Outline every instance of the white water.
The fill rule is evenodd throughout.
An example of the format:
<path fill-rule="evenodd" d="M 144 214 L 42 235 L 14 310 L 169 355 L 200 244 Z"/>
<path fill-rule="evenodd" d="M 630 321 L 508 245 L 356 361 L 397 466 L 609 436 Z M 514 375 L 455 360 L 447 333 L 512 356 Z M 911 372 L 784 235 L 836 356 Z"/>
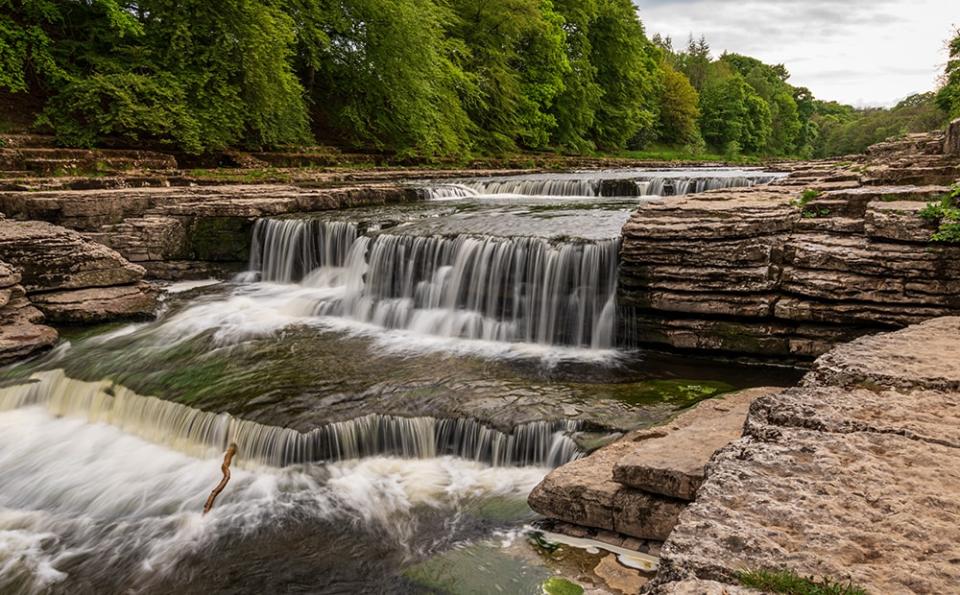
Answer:
<path fill-rule="evenodd" d="M 333 519 L 356 523 L 403 548 L 417 529 L 417 509 L 424 506 L 453 512 L 474 500 L 496 497 L 522 501 L 546 471 L 538 468 L 495 469 L 453 458 L 413 460 L 376 458 L 309 468 L 238 467 L 210 515 L 200 515 L 205 498 L 220 476 L 220 457 L 196 458 L 129 434 L 116 427 L 76 417 L 57 417 L 43 407 L 29 406 L 0 412 L 0 567 L 0 593 L 41 593 L 54 586 L 72 592 L 70 571 L 86 576 L 102 573 L 134 590 L 139 579 L 171 573 L 185 556 L 207 553 L 218 537 L 244 535 L 288 517 Z"/>
<path fill-rule="evenodd" d="M 675 196 L 721 189 L 744 187 L 767 183 L 778 179 L 781 175 L 759 171 L 730 168 L 704 168 L 685 170 L 623 170 L 588 172 L 565 174 L 533 174 L 494 178 L 468 179 L 455 182 L 443 182 L 422 188 L 424 197 L 431 200 L 445 200 L 483 196 L 556 197 L 606 197 Z"/>
<path fill-rule="evenodd" d="M 28 382 L 0 389 L 0 412 L 28 406 L 40 406 L 54 415 L 113 425 L 125 432 L 197 457 L 211 457 L 225 450 L 229 443 L 237 443 L 241 460 L 280 467 L 296 464 L 337 461 L 387 455 L 409 458 L 434 458 L 444 454 L 499 466 L 558 466 L 582 455 L 570 435 L 579 428 L 576 422 L 533 422 L 516 427 L 508 434 L 469 419 L 408 418 L 374 415 L 326 425 L 306 433 L 239 419 L 225 413 L 215 414 L 165 400 L 142 396 L 109 381 L 85 382 L 66 377 L 61 370 L 35 373 Z"/>
<path fill-rule="evenodd" d="M 263 219 L 256 224 L 250 270 L 259 271 L 262 281 L 288 283 L 299 281 L 301 286 L 330 292 L 319 296 L 312 310 L 316 316 L 339 317 L 388 329 L 404 329 L 420 335 L 502 342 L 515 342 L 609 349 L 614 343 L 616 282 L 619 240 L 552 243 L 544 239 L 459 236 L 453 238 L 382 234 L 372 238 L 357 235 L 355 226 L 337 222 Z"/>

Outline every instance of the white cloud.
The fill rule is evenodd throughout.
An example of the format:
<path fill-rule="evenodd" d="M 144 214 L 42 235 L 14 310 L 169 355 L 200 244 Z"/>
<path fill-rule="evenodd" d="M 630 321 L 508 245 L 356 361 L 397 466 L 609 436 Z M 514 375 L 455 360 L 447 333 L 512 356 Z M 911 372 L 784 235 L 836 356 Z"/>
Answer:
<path fill-rule="evenodd" d="M 791 72 L 793 84 L 810 88 L 817 97 L 859 105 L 890 105 L 912 93 L 932 90 L 946 60 L 945 41 L 953 35 L 954 25 L 960 25 L 960 3 L 955 0 L 916 0 L 909 2 L 892 0 L 635 0 L 648 34 L 658 33 L 673 36 L 675 47 L 684 45 L 689 34 L 705 35 L 716 54 L 728 51 L 750 55 L 769 63 L 784 63 Z"/>

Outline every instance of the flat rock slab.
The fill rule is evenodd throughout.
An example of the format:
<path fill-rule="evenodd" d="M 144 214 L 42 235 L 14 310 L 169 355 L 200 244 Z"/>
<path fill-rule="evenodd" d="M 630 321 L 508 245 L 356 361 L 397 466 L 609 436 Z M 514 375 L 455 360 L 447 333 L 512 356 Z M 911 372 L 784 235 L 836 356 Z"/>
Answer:
<path fill-rule="evenodd" d="M 742 391 L 717 399 L 702 402 L 695 408 L 681 414 L 669 425 L 632 433 L 626 438 L 602 449 L 585 458 L 574 461 L 551 472 L 531 493 L 528 500 L 534 510 L 546 516 L 578 525 L 603 529 L 642 539 L 663 540 L 669 535 L 680 513 L 694 493 L 702 478 L 703 467 L 715 450 L 738 438 L 750 403 L 760 396 L 780 389 L 760 388 Z M 615 468 L 626 458 L 645 451 L 649 446 L 652 454 L 641 462 L 651 470 L 645 473 L 639 470 L 639 465 L 629 465 L 627 473 L 639 483 L 652 485 L 654 489 L 638 489 L 615 480 Z M 711 420 L 721 420 L 722 430 L 713 427 Z M 686 456 L 680 451 L 696 452 L 696 456 Z M 704 435 L 711 435 L 705 444 Z"/>
<path fill-rule="evenodd" d="M 861 585 L 873 593 L 953 593 L 960 580 L 960 458 L 956 449 L 890 434 L 860 433 L 840 434 L 779 427 L 773 440 L 746 437 L 718 453 L 696 502 L 690 505 L 663 550 L 661 576 L 679 579 L 692 574 L 699 578 L 736 583 L 736 573 L 743 570 L 788 568 L 804 576 L 828 577 Z"/>
<path fill-rule="evenodd" d="M 960 317 L 944 317 L 925 322 L 897 332 L 865 337 L 839 347 L 817 360 L 804 381 L 805 386 L 876 387 L 898 387 L 913 390 L 923 388 L 938 390 L 960 391 Z"/>
<path fill-rule="evenodd" d="M 32 297 L 34 305 L 41 310 L 49 321 L 68 323 L 92 323 L 106 321 L 149 318 L 156 309 L 159 292 L 153 285 L 141 282 L 135 285 L 128 285 L 104 288 L 95 288 L 38 294 Z"/>
<path fill-rule="evenodd" d="M 621 441 L 600 450 L 588 457 L 571 462 L 551 472 L 527 497 L 531 508 L 543 515 L 579 525 L 607 530 L 642 539 L 664 540 L 671 532 L 686 502 L 628 488 L 613 480 L 613 468 L 618 461 L 636 446 L 631 443 Z"/>
<path fill-rule="evenodd" d="M 704 478 L 704 468 L 714 453 L 740 437 L 751 403 L 757 398 L 779 390 L 763 387 L 739 392 L 707 401 L 679 416 L 666 427 L 635 433 L 627 438 L 635 446 L 614 465 L 613 479 L 627 487 L 689 501 L 693 500 Z"/>

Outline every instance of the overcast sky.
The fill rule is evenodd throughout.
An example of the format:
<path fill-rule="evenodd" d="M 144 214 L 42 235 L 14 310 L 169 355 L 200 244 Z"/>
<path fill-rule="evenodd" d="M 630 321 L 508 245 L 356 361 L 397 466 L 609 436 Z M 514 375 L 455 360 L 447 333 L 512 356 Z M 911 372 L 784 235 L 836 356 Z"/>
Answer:
<path fill-rule="evenodd" d="M 809 87 L 816 97 L 858 105 L 890 105 L 911 94 L 934 89 L 947 58 L 945 43 L 960 22 L 960 0 L 634 0 L 649 36 L 658 33 L 672 36 L 675 48 L 684 46 L 690 33 L 705 34 L 716 57 L 725 50 L 750 55 L 772 64 L 784 63 L 792 74 L 791 84 Z"/>

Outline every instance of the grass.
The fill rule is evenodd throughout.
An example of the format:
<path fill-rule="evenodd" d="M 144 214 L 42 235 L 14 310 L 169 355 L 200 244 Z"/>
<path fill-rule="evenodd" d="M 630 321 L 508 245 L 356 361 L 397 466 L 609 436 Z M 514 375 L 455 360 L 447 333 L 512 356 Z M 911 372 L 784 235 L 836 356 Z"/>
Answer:
<path fill-rule="evenodd" d="M 824 207 L 820 208 L 806 206 L 811 202 L 824 194 L 820 191 L 808 188 L 804 190 L 799 198 L 790 202 L 791 206 L 800 209 L 802 218 L 817 218 L 828 217 L 831 213 L 830 209 Z"/>
<path fill-rule="evenodd" d="M 755 570 L 740 572 L 737 578 L 742 586 L 772 593 L 787 595 L 868 595 L 866 590 L 851 583 L 842 583 L 827 579 L 818 580 L 811 577 L 803 577 L 792 571 L 786 570 Z"/>

